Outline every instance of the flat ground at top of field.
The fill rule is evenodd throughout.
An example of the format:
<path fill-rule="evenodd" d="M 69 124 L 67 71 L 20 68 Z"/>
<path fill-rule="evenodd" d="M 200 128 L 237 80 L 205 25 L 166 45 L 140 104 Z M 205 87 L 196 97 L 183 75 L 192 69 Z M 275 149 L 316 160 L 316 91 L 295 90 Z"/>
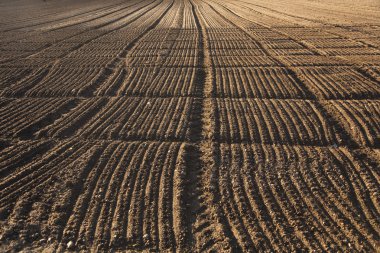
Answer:
<path fill-rule="evenodd" d="M 0 9 L 0 251 L 63 252 L 139 252 L 143 251 L 184 252 L 292 252 L 305 251 L 328 252 L 375 252 L 380 246 L 380 5 L 378 0 L 282 0 L 114 0 L 110 1 L 94 0 L 1 0 Z"/>

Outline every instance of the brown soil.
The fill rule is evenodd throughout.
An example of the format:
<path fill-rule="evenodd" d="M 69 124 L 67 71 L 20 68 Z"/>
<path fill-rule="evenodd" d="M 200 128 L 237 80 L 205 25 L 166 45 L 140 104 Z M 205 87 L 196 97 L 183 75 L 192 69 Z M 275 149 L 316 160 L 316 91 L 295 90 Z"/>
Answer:
<path fill-rule="evenodd" d="M 0 6 L 0 252 L 120 251 L 209 252 L 374 252 L 380 248 L 380 7 L 377 0 L 270 0 L 145 0 L 141 1 L 63 0 L 3 0 Z"/>

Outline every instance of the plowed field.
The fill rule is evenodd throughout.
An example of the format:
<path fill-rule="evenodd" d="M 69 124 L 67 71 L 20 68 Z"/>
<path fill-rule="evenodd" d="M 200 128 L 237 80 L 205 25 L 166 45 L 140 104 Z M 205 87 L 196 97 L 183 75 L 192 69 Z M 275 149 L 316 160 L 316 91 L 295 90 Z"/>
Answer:
<path fill-rule="evenodd" d="M 0 0 L 0 252 L 142 252 L 377 252 L 380 248 L 380 2 L 376 0 L 136 0 Z"/>

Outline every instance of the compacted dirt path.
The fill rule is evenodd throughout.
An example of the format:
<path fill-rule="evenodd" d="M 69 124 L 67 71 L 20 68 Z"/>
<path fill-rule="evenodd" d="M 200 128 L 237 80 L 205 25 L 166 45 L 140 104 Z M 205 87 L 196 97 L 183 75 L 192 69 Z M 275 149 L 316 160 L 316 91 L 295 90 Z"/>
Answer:
<path fill-rule="evenodd" d="M 10 252 L 22 250 L 40 252 L 88 251 L 265 252 L 315 251 L 320 252 L 374 252 L 380 248 L 380 5 L 378 1 L 308 0 L 115 0 L 109 1 L 91 0 L 0 0 L 0 251 Z"/>

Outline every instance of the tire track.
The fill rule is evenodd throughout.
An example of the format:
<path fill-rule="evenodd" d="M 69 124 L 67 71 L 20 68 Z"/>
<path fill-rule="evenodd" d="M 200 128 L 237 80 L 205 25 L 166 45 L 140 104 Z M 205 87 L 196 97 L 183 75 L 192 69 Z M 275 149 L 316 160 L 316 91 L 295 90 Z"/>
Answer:
<path fill-rule="evenodd" d="M 193 231 L 192 236 L 189 240 L 194 247 L 203 251 L 207 250 L 230 249 L 237 245 L 234 241 L 227 223 L 221 215 L 214 208 L 210 208 L 210 203 L 217 203 L 216 196 L 209 195 L 209 191 L 199 189 L 208 189 L 208 177 L 212 174 L 216 167 L 213 160 L 214 148 L 212 133 L 214 128 L 212 106 L 208 98 L 212 95 L 212 84 L 213 84 L 211 63 L 204 18 L 199 9 L 199 5 L 192 1 L 190 2 L 198 31 L 200 54 L 199 52 L 200 73 L 198 73 L 199 92 L 202 98 L 199 102 L 199 107 L 195 110 L 196 116 L 193 120 L 196 126 L 193 129 L 193 140 L 198 142 L 199 150 L 193 150 L 193 155 L 188 159 L 192 161 L 188 176 L 189 178 L 189 184 L 188 189 L 195 189 L 188 197 L 190 201 L 188 212 L 192 214 L 189 219 L 192 225 L 189 230 Z"/>

